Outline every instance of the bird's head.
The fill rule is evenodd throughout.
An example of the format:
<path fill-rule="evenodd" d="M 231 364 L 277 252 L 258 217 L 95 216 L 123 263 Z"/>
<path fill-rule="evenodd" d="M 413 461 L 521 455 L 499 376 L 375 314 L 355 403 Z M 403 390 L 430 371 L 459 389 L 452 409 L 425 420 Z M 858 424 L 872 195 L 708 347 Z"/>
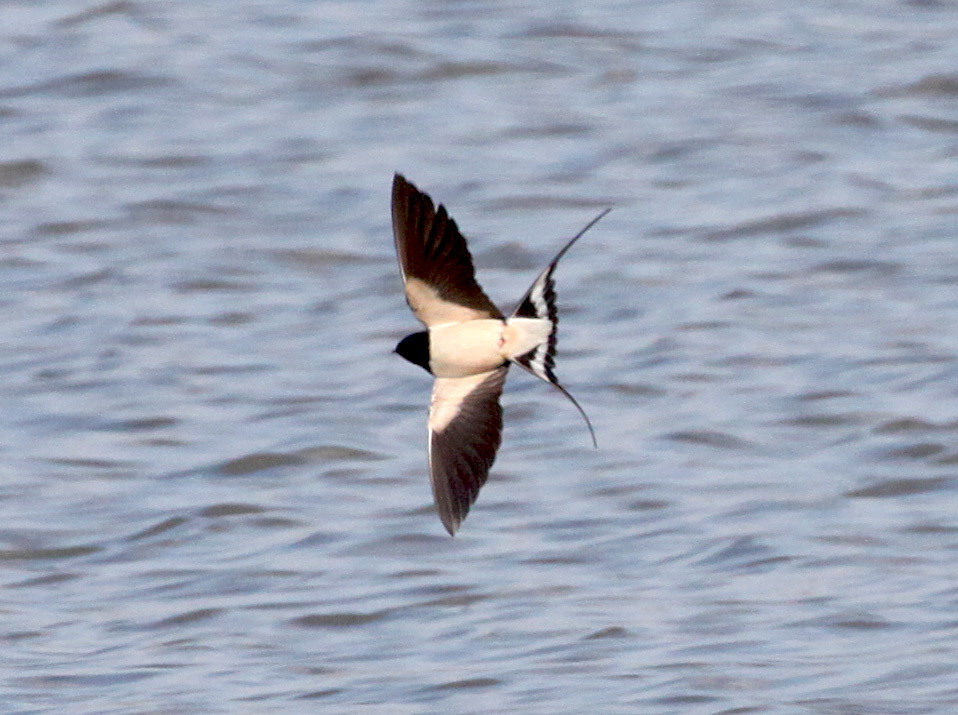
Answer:
<path fill-rule="evenodd" d="M 431 373 L 429 365 L 430 356 L 429 345 L 429 337 L 428 332 L 423 331 L 409 335 L 399 342 L 394 351 L 408 361 L 425 369 L 426 371 Z"/>

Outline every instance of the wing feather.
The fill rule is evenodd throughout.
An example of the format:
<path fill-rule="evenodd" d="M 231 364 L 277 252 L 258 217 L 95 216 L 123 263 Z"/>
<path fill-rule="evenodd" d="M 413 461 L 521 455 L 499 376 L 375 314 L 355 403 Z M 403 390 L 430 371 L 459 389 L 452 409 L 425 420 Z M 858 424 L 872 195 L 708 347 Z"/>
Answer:
<path fill-rule="evenodd" d="M 435 503 L 441 520 L 448 532 L 454 535 L 486 481 L 501 441 L 502 411 L 499 401 L 508 369 L 507 365 L 494 370 L 463 378 L 437 378 L 434 385 L 429 416 L 429 455 L 430 475 Z"/>
<path fill-rule="evenodd" d="M 441 204 L 437 210 L 429 196 L 419 190 L 402 176 L 395 174 L 392 191 L 392 213 L 395 242 L 408 303 L 418 319 L 428 327 L 438 324 L 478 319 L 503 318 L 502 314 L 483 291 L 476 281 L 474 267 L 467 245 L 456 224 Z"/>

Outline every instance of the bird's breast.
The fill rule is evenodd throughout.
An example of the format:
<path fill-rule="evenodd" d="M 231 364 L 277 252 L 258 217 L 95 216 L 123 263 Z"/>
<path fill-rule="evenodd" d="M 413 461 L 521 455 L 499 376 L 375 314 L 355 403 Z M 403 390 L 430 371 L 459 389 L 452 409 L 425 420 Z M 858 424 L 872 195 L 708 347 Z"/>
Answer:
<path fill-rule="evenodd" d="M 449 324 L 430 328 L 429 337 L 430 370 L 437 377 L 463 377 L 489 371 L 504 364 L 505 360 L 502 350 L 505 321 L 497 319 L 482 319 Z"/>

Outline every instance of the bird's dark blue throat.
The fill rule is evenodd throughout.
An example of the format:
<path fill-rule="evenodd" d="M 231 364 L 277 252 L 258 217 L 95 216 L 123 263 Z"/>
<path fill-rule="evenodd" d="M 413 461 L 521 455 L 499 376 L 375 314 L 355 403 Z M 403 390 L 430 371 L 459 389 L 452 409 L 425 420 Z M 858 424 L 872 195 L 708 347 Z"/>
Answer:
<path fill-rule="evenodd" d="M 408 361 L 423 368 L 431 374 L 429 363 L 430 356 L 429 351 L 429 337 L 427 332 L 423 331 L 412 334 L 404 338 L 395 348 L 395 352 Z"/>

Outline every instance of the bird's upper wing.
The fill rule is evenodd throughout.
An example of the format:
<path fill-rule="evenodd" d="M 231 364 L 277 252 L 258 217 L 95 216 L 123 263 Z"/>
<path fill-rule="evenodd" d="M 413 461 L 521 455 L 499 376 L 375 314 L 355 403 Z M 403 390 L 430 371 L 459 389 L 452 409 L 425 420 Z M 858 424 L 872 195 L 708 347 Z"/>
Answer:
<path fill-rule="evenodd" d="M 502 314 L 477 284 L 473 265 L 464 237 L 460 234 L 456 224 L 441 204 L 437 211 L 429 196 L 421 192 L 401 175 L 395 174 L 392 191 L 392 213 L 395 242 L 408 303 L 418 319 L 428 327 L 440 324 L 478 319 L 503 318 Z"/>
<path fill-rule="evenodd" d="M 429 459 L 431 483 L 438 513 L 448 532 L 453 535 L 471 507 L 486 479 L 501 441 L 502 413 L 499 401 L 508 369 L 507 364 L 494 370 L 463 378 L 437 378 L 434 384 L 429 416 Z"/>

